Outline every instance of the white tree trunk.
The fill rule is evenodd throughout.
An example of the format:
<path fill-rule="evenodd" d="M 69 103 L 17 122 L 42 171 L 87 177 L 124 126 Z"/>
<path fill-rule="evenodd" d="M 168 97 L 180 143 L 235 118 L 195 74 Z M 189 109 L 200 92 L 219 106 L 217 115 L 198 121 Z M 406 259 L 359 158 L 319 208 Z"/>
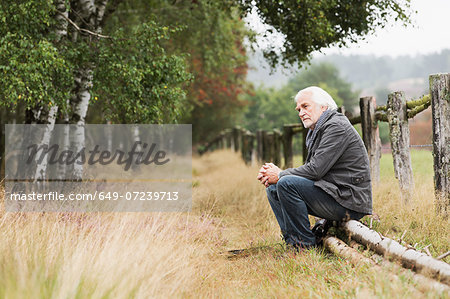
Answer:
<path fill-rule="evenodd" d="M 57 40 L 60 41 L 63 37 L 67 36 L 67 31 L 68 23 L 67 18 L 70 16 L 66 7 L 66 1 L 64 0 L 54 0 L 54 4 L 57 10 L 57 13 L 55 14 L 56 26 L 54 30 L 54 32 L 57 36 Z"/>
<path fill-rule="evenodd" d="M 106 133 L 105 139 L 106 137 L 106 150 L 109 150 L 107 151 L 112 152 L 113 144 L 112 127 L 111 121 L 108 120 L 107 122 Z"/>
<path fill-rule="evenodd" d="M 62 132 L 58 132 L 62 135 L 60 140 L 59 138 L 60 146 L 60 150 L 62 151 L 66 151 L 70 149 L 70 132 L 69 117 L 67 113 L 64 114 L 63 124 L 64 124 Z M 67 179 L 67 165 L 64 163 L 58 163 L 57 166 L 57 179 L 62 180 Z"/>
<path fill-rule="evenodd" d="M 136 142 L 141 142 L 140 134 L 138 125 L 135 125 L 133 129 L 133 143 Z M 142 152 L 143 148 L 142 149 L 142 144 L 137 144 L 136 149 L 137 152 Z M 139 163 L 142 159 L 142 156 L 136 159 L 134 156 L 133 159 L 135 161 L 139 161 Z M 137 169 L 137 164 L 133 163 L 132 165 L 133 169 Z M 132 144 L 131 146 L 133 146 Z"/>
<path fill-rule="evenodd" d="M 71 124 L 75 124 L 73 133 L 71 131 L 71 149 L 77 153 L 85 146 L 84 141 L 85 141 L 84 130 L 85 120 L 91 96 L 90 91 L 92 87 L 93 71 L 94 65 L 87 63 L 87 64 L 79 67 L 75 75 L 75 83 L 73 95 L 71 101 L 72 114 L 69 120 Z M 100 24 L 104 14 L 107 2 L 107 0 L 98 1 L 90 0 L 79 0 L 73 2 L 73 9 L 77 11 L 76 17 L 75 21 L 79 27 L 101 33 L 101 29 Z M 76 180 L 81 180 L 83 172 L 83 165 L 76 163 L 73 166 L 73 178 Z M 73 31 L 72 41 L 76 42 L 79 37 L 77 31 Z"/>
<path fill-rule="evenodd" d="M 48 121 L 45 128 L 43 133 L 41 142 L 38 146 L 38 148 L 44 145 L 49 145 L 53 130 L 55 123 L 57 112 L 59 107 L 55 105 L 50 107 L 48 115 Z M 41 181 L 46 179 L 47 161 L 48 157 L 46 153 L 41 163 L 38 163 L 40 156 L 36 154 L 36 165 L 37 165 L 34 177 L 34 182 Z"/>

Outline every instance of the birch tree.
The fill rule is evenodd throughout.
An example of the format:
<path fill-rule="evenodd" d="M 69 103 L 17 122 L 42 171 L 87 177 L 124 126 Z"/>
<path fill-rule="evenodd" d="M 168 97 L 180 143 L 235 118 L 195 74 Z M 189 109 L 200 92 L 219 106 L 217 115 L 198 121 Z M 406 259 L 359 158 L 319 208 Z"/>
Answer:
<path fill-rule="evenodd" d="M 177 114 L 164 114 L 161 107 L 179 106 L 185 97 L 182 84 L 189 80 L 182 57 L 166 54 L 154 39 L 137 43 L 145 34 L 150 35 L 166 30 L 165 39 L 169 38 L 170 29 L 161 29 L 153 22 L 140 24 L 132 32 L 140 36 L 125 35 L 120 24 L 108 36 L 101 33 L 106 17 L 110 17 L 122 1 L 92 0 L 42 0 L 38 1 L 24 0 L 11 2 L 0 1 L 0 102 L 0 106 L 16 109 L 20 106 L 25 106 L 26 115 L 25 122 L 29 124 L 48 124 L 50 130 L 58 117 L 65 123 L 72 124 L 74 129 L 70 134 L 70 146 L 76 151 L 83 146 L 85 120 L 94 89 L 98 91 L 98 96 L 108 97 L 108 101 L 117 107 L 126 107 L 132 117 L 125 119 L 135 122 L 162 122 L 163 118 L 157 115 L 168 115 L 167 119 L 173 120 Z M 82 168 L 72 169 L 75 178 L 81 178 Z M 159 76 L 154 77 L 146 75 L 155 68 L 159 69 Z M 45 164 L 34 172 L 45 176 Z M 131 52 L 144 54 L 127 57 Z M 44 138 L 45 133 L 39 142 L 47 142 L 48 138 Z M 125 87 L 117 90 L 113 84 Z M 158 88 L 164 89 L 164 93 L 157 92 Z M 60 169 L 61 176 L 65 170 Z M 144 97 L 143 103 L 138 101 Z M 119 65 L 121 72 L 117 71 Z"/>

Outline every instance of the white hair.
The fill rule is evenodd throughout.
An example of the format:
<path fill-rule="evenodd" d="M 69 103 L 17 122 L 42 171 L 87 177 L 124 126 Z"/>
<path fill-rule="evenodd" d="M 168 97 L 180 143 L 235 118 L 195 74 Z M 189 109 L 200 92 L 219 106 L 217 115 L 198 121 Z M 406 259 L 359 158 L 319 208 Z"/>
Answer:
<path fill-rule="evenodd" d="M 328 107 L 327 108 L 327 110 L 335 110 L 337 109 L 337 105 L 333 99 L 326 91 L 319 87 L 315 86 L 311 86 L 306 88 L 299 91 L 294 98 L 295 102 L 297 102 L 301 95 L 305 93 L 310 93 L 311 95 L 311 100 L 317 104 Z"/>

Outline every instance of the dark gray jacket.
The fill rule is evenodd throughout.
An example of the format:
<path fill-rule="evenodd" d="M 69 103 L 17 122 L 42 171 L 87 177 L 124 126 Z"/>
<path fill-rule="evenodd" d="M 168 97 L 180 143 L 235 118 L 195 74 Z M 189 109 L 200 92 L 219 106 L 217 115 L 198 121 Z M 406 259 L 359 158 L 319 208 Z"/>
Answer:
<path fill-rule="evenodd" d="M 315 181 L 315 185 L 323 190 L 330 195 L 339 203 L 343 206 L 351 210 L 367 214 L 372 214 L 372 194 L 369 162 L 367 152 L 362 140 L 357 132 L 344 115 L 334 110 L 329 113 L 325 118 L 324 122 L 317 131 L 314 139 L 311 144 L 305 164 L 297 168 L 290 168 L 285 170 L 280 173 L 279 177 L 287 175 L 297 175 Z"/>

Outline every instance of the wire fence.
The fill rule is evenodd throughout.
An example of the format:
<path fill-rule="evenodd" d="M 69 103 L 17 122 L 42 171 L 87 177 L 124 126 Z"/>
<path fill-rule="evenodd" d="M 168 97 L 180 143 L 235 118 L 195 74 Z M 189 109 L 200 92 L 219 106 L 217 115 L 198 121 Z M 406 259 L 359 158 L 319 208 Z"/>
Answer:
<path fill-rule="evenodd" d="M 421 145 L 409 145 L 410 148 L 429 148 L 433 147 L 433 144 L 425 144 Z M 391 149 L 391 147 L 383 146 L 382 149 Z"/>

